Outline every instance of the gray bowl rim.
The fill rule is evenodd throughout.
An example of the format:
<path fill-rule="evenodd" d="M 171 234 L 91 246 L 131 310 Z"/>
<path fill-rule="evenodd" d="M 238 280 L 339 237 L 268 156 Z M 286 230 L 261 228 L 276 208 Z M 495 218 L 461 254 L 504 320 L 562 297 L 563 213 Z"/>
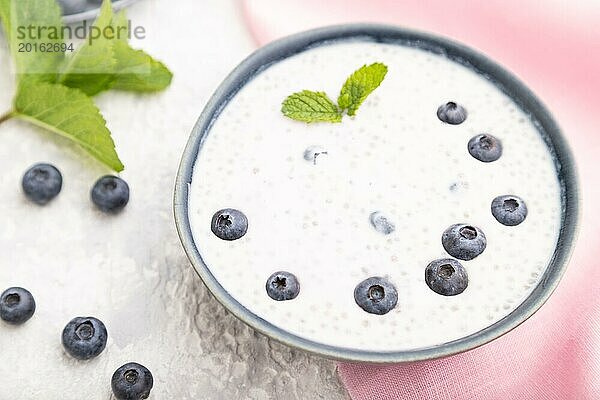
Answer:
<path fill-rule="evenodd" d="M 65 24 L 73 24 L 94 19 L 97 18 L 100 12 L 100 6 L 80 13 L 64 15 L 62 19 Z M 123 9 L 140 0 L 118 0 L 113 3 L 113 9 L 115 12 Z"/>
<path fill-rule="evenodd" d="M 543 305 L 557 286 L 565 270 L 574 246 L 579 226 L 579 187 L 575 164 L 569 147 L 558 126 L 545 106 L 517 77 L 475 50 L 448 39 L 430 34 L 389 25 L 371 24 L 344 24 L 315 29 L 295 34 L 275 41 L 255 51 L 233 70 L 221 84 L 205 106 L 191 134 L 183 154 L 177 176 L 174 197 L 174 213 L 177 230 L 185 251 L 194 268 L 214 297 L 234 315 L 254 329 L 284 344 L 327 358 L 351 362 L 390 363 L 410 362 L 440 358 L 464 352 L 481 346 L 507 333 L 525 321 Z M 194 242 L 188 216 L 187 198 L 196 159 L 213 122 L 237 91 L 256 75 L 278 61 L 313 47 L 336 41 L 355 39 L 414 46 L 446 56 L 485 75 L 529 114 L 553 155 L 562 193 L 561 226 L 557 246 L 546 270 L 531 294 L 511 313 L 495 323 L 482 330 L 459 339 L 435 346 L 401 351 L 375 351 L 346 348 L 323 344 L 300 337 L 268 322 L 254 314 L 242 305 L 221 286 L 203 260 Z"/>

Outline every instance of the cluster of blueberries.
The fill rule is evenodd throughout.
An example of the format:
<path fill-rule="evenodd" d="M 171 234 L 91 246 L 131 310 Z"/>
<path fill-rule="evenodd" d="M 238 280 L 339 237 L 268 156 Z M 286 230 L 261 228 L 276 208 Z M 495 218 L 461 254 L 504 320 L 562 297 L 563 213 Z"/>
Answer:
<path fill-rule="evenodd" d="M 108 336 L 107 328 L 99 319 L 92 317 L 75 317 L 64 327 L 62 334 L 62 344 L 67 354 L 79 360 L 88 360 L 98 356 L 106 347 Z M 142 365 L 131 361 L 117 369 L 112 376 L 111 383 L 112 390 L 117 400 L 136 400 L 147 399 L 153 386 L 153 377 L 150 371 Z M 25 196 L 36 204 L 45 205 L 57 196 L 62 188 L 62 176 L 58 169 L 50 164 L 41 163 L 33 166 L 27 170 L 22 179 L 22 186 Z M 98 209 L 107 213 L 117 213 L 127 205 L 129 198 L 129 187 L 125 181 L 115 176 L 104 176 L 97 181 L 91 191 L 91 199 Z M 33 296 L 28 290 L 18 287 L 11 287 L 3 292 L 0 296 L 0 319 L 12 325 L 19 325 L 24 323 L 32 317 L 37 307 Z"/>
<path fill-rule="evenodd" d="M 57 196 L 61 192 L 63 180 L 61 173 L 55 166 L 45 163 L 40 163 L 34 165 L 26 171 L 22 179 L 22 185 L 23 191 L 27 198 L 39 205 L 45 205 Z M 107 213 L 116 213 L 122 210 L 127 204 L 129 200 L 129 185 L 122 179 L 115 176 L 108 175 L 102 177 L 96 181 L 91 191 L 91 199 L 98 209 Z"/>
<path fill-rule="evenodd" d="M 85 11 L 93 7 L 99 7 L 102 3 L 103 0 L 57 0 L 62 10 L 64 15 L 70 15 L 80 13 Z M 112 0 L 113 3 L 116 0 Z"/>
<path fill-rule="evenodd" d="M 462 223 L 452 225 L 443 232 L 441 240 L 444 249 L 452 258 L 445 258 L 432 261 L 425 269 L 425 281 L 431 290 L 443 296 L 454 296 L 463 292 L 468 286 L 468 273 L 459 260 L 469 261 L 483 253 L 487 244 L 486 236 L 478 227 Z M 397 306 L 398 296 L 395 286 L 385 278 L 376 276 L 367 278 L 356 286 L 354 293 L 355 302 L 366 312 L 379 315 L 386 314 Z M 218 211 L 212 216 L 211 230 L 220 239 L 229 241 L 236 240 L 244 236 L 248 229 L 248 220 L 244 213 L 236 209 L 227 208 Z M 527 215 L 527 206 L 520 197 L 512 195 L 503 195 L 495 198 L 491 204 L 491 213 L 499 223 L 508 226 L 516 226 L 523 222 Z M 266 291 L 269 297 L 277 301 L 292 300 L 298 296 L 300 289 L 299 281 L 294 274 L 284 271 L 277 271 L 266 280 Z M 502 154 L 502 145 L 500 140 L 490 134 L 480 134 L 472 138 L 467 145 L 469 153 L 477 160 L 487 163 L 498 160 Z M 464 107 L 454 102 L 448 102 L 438 107 L 437 116 L 442 122 L 452 125 L 459 125 L 467 119 L 467 112 Z M 370 215 L 370 223 L 377 232 L 388 235 L 395 231 L 395 226 L 383 213 L 376 211 Z M 316 164 L 317 155 L 328 154 L 316 145 L 305 150 L 304 158 Z"/>

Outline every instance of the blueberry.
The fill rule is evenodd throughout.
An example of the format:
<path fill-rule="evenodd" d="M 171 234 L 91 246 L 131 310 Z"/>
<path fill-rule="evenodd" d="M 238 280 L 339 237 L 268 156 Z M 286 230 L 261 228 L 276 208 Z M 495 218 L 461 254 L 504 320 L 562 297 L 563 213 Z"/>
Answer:
<path fill-rule="evenodd" d="M 119 177 L 107 175 L 99 179 L 92 188 L 91 195 L 91 199 L 98 209 L 104 212 L 111 213 L 116 213 L 120 211 L 128 204 L 129 198 L 129 187 L 127 183 Z"/>
<path fill-rule="evenodd" d="M 118 368 L 114 373 L 111 380 L 111 385 L 114 396 L 118 400 L 138 400 L 147 399 L 153 386 L 153 377 L 150 371 L 142 365 L 134 362 L 130 362 Z"/>
<path fill-rule="evenodd" d="M 384 215 L 380 212 L 376 211 L 376 212 L 371 213 L 369 218 L 372 225 L 376 231 L 386 235 L 393 233 L 395 229 L 395 225 Z"/>
<path fill-rule="evenodd" d="M 235 209 L 227 208 L 218 211 L 212 216 L 211 229 L 214 234 L 221 239 L 230 241 L 239 239 L 246 234 L 248 227 L 248 221 L 246 216 L 240 211 Z"/>
<path fill-rule="evenodd" d="M 278 271 L 271 275 L 266 282 L 266 288 L 267 294 L 274 300 L 279 301 L 292 300 L 298 296 L 300 289 L 300 285 L 296 276 L 288 272 L 282 271 Z"/>
<path fill-rule="evenodd" d="M 105 349 L 107 342 L 108 334 L 105 325 L 99 320 L 93 317 L 78 317 L 71 320 L 65 327 L 62 333 L 62 343 L 64 348 L 68 354 L 77 359 L 86 360 L 96 357 Z"/>
<path fill-rule="evenodd" d="M 498 160 L 502 154 L 502 144 L 500 140 L 493 136 L 488 134 L 481 134 L 472 138 L 468 143 L 468 151 L 477 160 L 488 163 Z"/>
<path fill-rule="evenodd" d="M 378 277 L 370 277 L 357 285 L 354 291 L 355 302 L 365 311 L 372 314 L 382 315 L 387 313 L 396 307 L 398 298 L 397 291 L 393 284 L 384 278 Z"/>
<path fill-rule="evenodd" d="M 87 0 L 58 0 L 59 5 L 62 10 L 64 15 L 70 15 L 79 13 L 85 11 L 87 8 Z"/>
<path fill-rule="evenodd" d="M 496 220 L 502 224 L 508 226 L 514 226 L 518 225 L 524 221 L 528 212 L 526 204 L 520 197 L 512 195 L 497 196 L 492 202 L 491 207 L 492 213 Z"/>
<path fill-rule="evenodd" d="M 36 306 L 35 301 L 31 293 L 26 289 L 18 287 L 11 287 L 3 292 L 0 296 L 0 318 L 8 323 L 16 325 L 22 324 L 31 318 L 35 312 Z"/>
<path fill-rule="evenodd" d="M 487 242 L 485 235 L 479 228 L 471 225 L 463 224 L 456 224 L 449 227 L 442 235 L 442 243 L 445 250 L 453 257 L 466 261 L 471 260 L 480 255 L 485 250 Z"/>
<path fill-rule="evenodd" d="M 311 146 L 306 149 L 304 153 L 303 158 L 307 161 L 311 161 L 315 166 L 317 162 L 317 158 L 321 155 L 327 155 L 328 153 L 322 146 L 314 145 L 316 146 Z"/>
<path fill-rule="evenodd" d="M 22 187 L 25 194 L 28 199 L 40 205 L 43 205 L 49 202 L 59 194 L 62 188 L 62 176 L 59 170 L 51 164 L 39 163 L 27 170 L 22 179 Z"/>
<path fill-rule="evenodd" d="M 427 267 L 425 271 L 425 280 L 430 289 L 441 295 L 448 296 L 454 296 L 463 292 L 466 288 L 468 284 L 468 276 L 464 267 L 457 261 L 453 259 L 440 259 L 431 262 Z"/>
<path fill-rule="evenodd" d="M 462 123 L 466 120 L 467 116 L 467 112 L 465 108 L 458 104 L 454 102 L 447 102 L 439 107 L 437 111 L 437 115 L 439 119 L 443 122 L 454 125 L 458 125 Z"/>

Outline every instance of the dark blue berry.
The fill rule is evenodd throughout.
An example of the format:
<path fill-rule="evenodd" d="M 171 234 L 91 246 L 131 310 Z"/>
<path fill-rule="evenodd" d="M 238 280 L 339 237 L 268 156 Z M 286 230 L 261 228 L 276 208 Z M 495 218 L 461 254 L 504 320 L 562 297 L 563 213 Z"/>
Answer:
<path fill-rule="evenodd" d="M 454 102 L 448 102 L 443 104 L 438 108 L 437 113 L 438 118 L 443 122 L 454 125 L 457 125 L 462 123 L 466 120 L 467 116 L 467 112 L 465 108 L 458 104 Z"/>
<path fill-rule="evenodd" d="M 118 177 L 108 175 L 99 179 L 92 188 L 91 195 L 91 199 L 98 209 L 104 212 L 111 213 L 116 213 L 120 211 L 128 204 L 129 198 L 129 186 L 124 180 Z"/>
<path fill-rule="evenodd" d="M 105 325 L 99 320 L 93 317 L 78 317 L 71 320 L 65 327 L 62 334 L 62 344 L 67 353 L 76 359 L 85 360 L 93 358 L 99 355 L 106 347 L 108 335 Z"/>
<path fill-rule="evenodd" d="M 456 224 L 449 227 L 442 235 L 442 243 L 445 250 L 453 257 L 466 261 L 471 260 L 480 255 L 485 250 L 487 242 L 485 235 L 478 227 L 466 224 Z"/>
<path fill-rule="evenodd" d="M 278 271 L 271 275 L 266 282 L 266 293 L 274 300 L 279 301 L 292 300 L 298 296 L 300 289 L 300 283 L 295 275 L 284 271 Z"/>
<path fill-rule="evenodd" d="M 16 325 L 22 324 L 31 318 L 35 312 L 36 306 L 35 301 L 31 293 L 26 289 L 18 287 L 11 287 L 3 292 L 0 296 L 0 318 L 8 323 Z"/>
<path fill-rule="evenodd" d="M 502 154 L 502 144 L 500 140 L 493 136 L 488 134 L 481 134 L 472 138 L 468 143 L 468 151 L 477 160 L 488 163 L 498 160 Z"/>
<path fill-rule="evenodd" d="M 218 211 L 212 216 L 211 229 L 214 234 L 221 239 L 230 241 L 239 239 L 246 234 L 248 227 L 248 221 L 245 215 L 239 210 L 229 208 L 227 209 L 223 209 Z"/>
<path fill-rule="evenodd" d="M 22 187 L 24 192 L 28 199 L 40 205 L 44 205 L 54 198 L 60 193 L 62 186 L 62 176 L 59 170 L 51 164 L 39 163 L 27 170 L 22 179 Z"/>
<path fill-rule="evenodd" d="M 377 211 L 370 214 L 370 221 L 375 230 L 383 234 L 388 235 L 394 232 L 396 226 L 382 213 Z"/>
<path fill-rule="evenodd" d="M 502 224 L 508 226 L 514 226 L 518 225 L 524 221 L 528 212 L 526 204 L 520 197 L 512 195 L 497 196 L 492 202 L 491 207 L 492 213 L 496 220 Z"/>
<path fill-rule="evenodd" d="M 381 277 L 370 277 L 357 285 L 354 292 L 355 303 L 365 311 L 372 314 L 382 315 L 387 313 L 396 307 L 398 298 L 397 291 L 393 284 L 386 279 Z"/>
<path fill-rule="evenodd" d="M 147 399 L 153 386 L 153 377 L 150 371 L 142 365 L 134 362 L 130 362 L 122 366 L 115 371 L 111 380 L 111 385 L 114 396 L 118 400 L 138 400 Z"/>
<path fill-rule="evenodd" d="M 461 293 L 468 287 L 468 276 L 464 267 L 457 261 L 453 259 L 441 259 L 430 262 L 425 271 L 425 280 L 430 289 L 441 295 L 448 296 L 453 296 Z"/>

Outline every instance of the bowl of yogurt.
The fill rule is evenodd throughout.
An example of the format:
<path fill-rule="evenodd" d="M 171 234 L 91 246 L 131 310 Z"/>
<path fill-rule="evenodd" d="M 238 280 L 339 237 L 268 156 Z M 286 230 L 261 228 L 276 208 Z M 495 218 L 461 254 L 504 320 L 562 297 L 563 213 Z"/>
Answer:
<path fill-rule="evenodd" d="M 174 211 L 179 235 L 191 263 L 210 291 L 229 311 L 255 329 L 285 344 L 330 358 L 366 362 L 406 362 L 443 357 L 478 347 L 512 330 L 538 310 L 555 289 L 567 265 L 574 244 L 578 223 L 578 186 L 573 158 L 561 131 L 546 108 L 524 84 L 493 61 L 471 49 L 447 39 L 391 26 L 361 24 L 327 27 L 290 36 L 263 47 L 244 60 L 221 84 L 202 112 L 183 154 L 175 188 Z M 386 77 L 354 114 L 334 123 L 303 123 L 284 116 L 281 103 L 289 94 L 307 89 L 318 90 L 335 98 L 343 81 L 359 67 L 376 63 L 387 66 Z"/>

